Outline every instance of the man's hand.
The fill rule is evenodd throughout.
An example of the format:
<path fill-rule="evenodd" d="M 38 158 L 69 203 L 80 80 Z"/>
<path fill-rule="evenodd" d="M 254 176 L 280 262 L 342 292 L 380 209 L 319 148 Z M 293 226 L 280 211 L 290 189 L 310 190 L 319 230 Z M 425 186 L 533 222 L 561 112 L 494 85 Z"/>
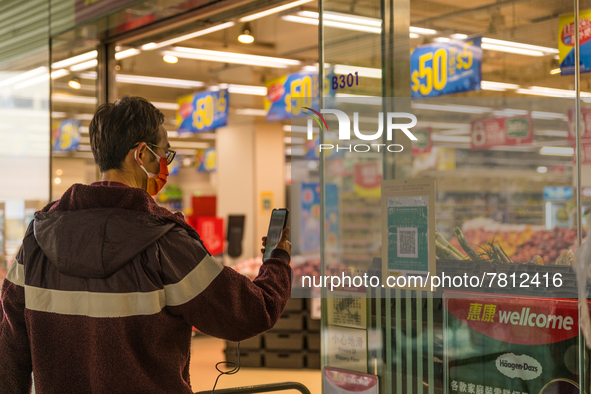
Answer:
<path fill-rule="evenodd" d="M 286 227 L 282 232 L 280 239 L 276 247 L 274 248 L 278 249 L 282 249 L 286 251 L 291 257 L 291 244 L 288 240 L 288 239 L 290 232 L 290 228 Z M 262 238 L 262 243 L 263 247 L 261 251 L 264 255 L 267 238 L 266 236 Z"/>

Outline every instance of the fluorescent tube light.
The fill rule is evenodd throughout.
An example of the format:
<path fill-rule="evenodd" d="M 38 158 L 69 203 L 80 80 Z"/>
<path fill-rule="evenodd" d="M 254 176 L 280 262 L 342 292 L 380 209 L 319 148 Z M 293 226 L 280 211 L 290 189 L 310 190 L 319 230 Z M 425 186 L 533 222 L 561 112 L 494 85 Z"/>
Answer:
<path fill-rule="evenodd" d="M 371 27 L 378 27 L 378 28 L 382 26 L 382 22 L 380 19 L 368 17 L 359 16 L 348 14 L 329 11 L 324 11 L 324 21 L 331 21 L 347 23 Z M 318 19 L 318 12 L 306 11 L 302 11 L 297 13 L 297 15 L 312 18 Z"/>
<path fill-rule="evenodd" d="M 534 134 L 537 135 L 544 136 L 561 137 L 566 138 L 568 137 L 568 133 L 567 131 L 557 130 L 535 130 Z"/>
<path fill-rule="evenodd" d="M 92 120 L 94 115 L 92 114 L 79 113 L 79 114 L 72 115 L 74 119 L 87 120 L 89 121 Z"/>
<path fill-rule="evenodd" d="M 53 101 L 74 103 L 89 104 L 96 105 L 97 101 L 96 97 L 92 97 L 78 96 L 63 94 L 59 93 L 55 93 L 50 96 Z"/>
<path fill-rule="evenodd" d="M 82 63 L 80 63 L 70 67 L 70 70 L 73 71 L 77 71 L 86 70 L 86 69 L 95 67 L 98 65 L 98 61 L 95 59 Z"/>
<path fill-rule="evenodd" d="M 545 53 L 546 54 L 557 54 L 559 53 L 558 49 L 554 48 L 540 46 L 521 43 L 509 41 L 494 39 L 486 37 L 482 37 L 482 43 L 493 45 L 500 46 L 515 48 L 524 50 L 528 50 Z"/>
<path fill-rule="evenodd" d="M 159 109 L 172 110 L 178 110 L 179 106 L 178 103 L 162 102 L 151 102 L 155 107 Z"/>
<path fill-rule="evenodd" d="M 532 56 L 544 56 L 545 54 L 544 52 L 540 51 L 525 49 L 499 45 L 493 44 L 488 44 L 483 42 L 481 45 L 482 49 L 501 52 L 518 54 Z"/>
<path fill-rule="evenodd" d="M 529 112 L 527 110 L 515 109 L 511 109 L 507 108 L 507 109 L 493 111 L 493 115 L 498 116 L 511 116 L 528 115 Z"/>
<path fill-rule="evenodd" d="M 135 48 L 131 48 L 126 50 L 115 53 L 115 55 L 114 55 L 116 60 L 120 60 L 126 58 L 137 55 L 138 54 L 142 52 L 140 50 Z"/>
<path fill-rule="evenodd" d="M 506 83 L 487 81 L 481 81 L 481 89 L 485 90 L 504 91 L 510 89 L 518 89 L 519 85 L 516 84 Z"/>
<path fill-rule="evenodd" d="M 412 38 L 419 38 L 420 36 L 419 34 L 413 33 L 409 33 L 409 37 Z"/>
<path fill-rule="evenodd" d="M 382 70 L 378 68 L 372 68 L 337 64 L 334 67 L 334 74 L 346 74 L 358 72 L 359 77 L 364 77 L 381 79 L 382 75 Z"/>
<path fill-rule="evenodd" d="M 560 74 L 561 73 L 561 69 L 559 68 L 554 68 L 556 69 L 552 69 L 550 72 L 551 76 L 552 75 Z"/>
<path fill-rule="evenodd" d="M 144 50 L 152 50 L 160 48 L 191 39 L 234 26 L 236 24 L 233 22 L 227 22 L 217 25 L 213 26 L 191 33 L 177 37 L 157 43 L 152 42 L 144 45 L 141 48 Z"/>
<path fill-rule="evenodd" d="M 70 74 L 70 71 L 65 69 L 59 69 L 57 70 L 52 72 L 51 74 L 51 78 L 53 79 L 57 79 Z"/>
<path fill-rule="evenodd" d="M 49 81 L 49 73 L 45 73 L 36 77 L 17 83 L 14 86 L 15 89 L 19 89 L 45 82 Z"/>
<path fill-rule="evenodd" d="M 449 36 L 453 39 L 464 39 L 468 37 L 469 36 L 465 34 L 455 33 L 456 34 L 452 34 Z"/>
<path fill-rule="evenodd" d="M 254 20 L 286 10 L 309 2 L 312 0 L 300 0 L 293 2 L 276 7 L 263 11 L 248 15 L 238 20 L 241 22 L 246 22 Z"/>
<path fill-rule="evenodd" d="M 409 32 L 412 33 L 423 35 L 432 35 L 437 33 L 437 31 L 432 29 L 423 28 L 411 26 L 410 25 Z"/>
<path fill-rule="evenodd" d="M 549 146 L 545 146 L 541 148 L 539 153 L 542 155 L 564 156 L 573 156 L 574 154 L 574 148 L 570 147 L 561 147 Z"/>
<path fill-rule="evenodd" d="M 354 31 L 358 31 L 376 34 L 381 34 L 381 28 L 355 24 L 333 21 L 329 20 L 325 20 L 323 24 L 327 27 L 331 27 Z M 286 21 L 304 24 L 313 25 L 318 25 L 318 19 L 309 18 L 295 15 L 286 15 L 281 17 L 281 19 Z"/>
<path fill-rule="evenodd" d="M 266 116 L 268 112 L 263 109 L 246 108 L 242 108 L 240 109 L 236 109 L 235 113 L 239 115 L 256 116 Z"/>
<path fill-rule="evenodd" d="M 95 50 L 89 52 L 59 61 L 52 64 L 51 67 L 55 69 L 67 67 L 89 60 L 97 58 L 98 52 Z"/>
<path fill-rule="evenodd" d="M 52 118 L 63 118 L 67 117 L 67 113 L 63 112 L 57 112 L 55 111 L 51 113 Z"/>
<path fill-rule="evenodd" d="M 230 84 L 227 86 L 229 93 L 238 94 L 257 95 L 262 96 L 266 96 L 267 92 L 267 88 L 263 86 L 240 85 Z"/>
<path fill-rule="evenodd" d="M 531 114 L 532 118 L 537 119 L 557 119 L 561 120 L 568 121 L 568 118 L 566 114 L 560 113 L 547 112 L 537 111 L 532 111 Z"/>
<path fill-rule="evenodd" d="M 185 88 L 190 89 L 204 86 L 204 82 L 198 81 L 156 77 L 144 76 L 132 75 L 116 74 L 116 81 L 122 83 L 127 83 L 144 85 L 157 86 L 168 87 Z"/>
<path fill-rule="evenodd" d="M 545 87 L 534 86 L 527 88 L 516 89 L 516 93 L 532 95 L 544 96 L 555 97 L 575 97 L 575 91 L 563 89 L 549 88 Z M 591 93 L 587 92 L 580 92 L 581 97 L 591 97 Z"/>
<path fill-rule="evenodd" d="M 480 114 L 490 112 L 492 111 L 492 108 L 486 107 L 471 106 L 459 105 L 438 105 L 432 104 L 414 103 L 414 102 L 410 105 L 415 109 L 420 109 L 435 110 L 452 112 L 469 113 L 475 113 Z"/>
<path fill-rule="evenodd" d="M 29 79 L 29 78 L 33 78 L 48 72 L 48 67 L 39 67 L 25 72 L 24 72 L 8 78 L 0 82 L 0 87 L 5 86 Z"/>
<path fill-rule="evenodd" d="M 230 63 L 262 66 L 267 67 L 282 68 L 299 65 L 302 63 L 297 60 L 273 57 L 237 53 L 218 51 L 207 50 L 183 47 L 174 47 L 172 51 L 164 51 L 163 55 L 170 55 L 183 58 Z"/>

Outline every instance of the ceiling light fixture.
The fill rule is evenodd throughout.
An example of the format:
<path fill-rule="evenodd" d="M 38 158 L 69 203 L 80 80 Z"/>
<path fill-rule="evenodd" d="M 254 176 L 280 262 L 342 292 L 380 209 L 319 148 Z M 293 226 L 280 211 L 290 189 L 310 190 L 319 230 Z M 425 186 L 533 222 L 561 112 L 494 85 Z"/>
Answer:
<path fill-rule="evenodd" d="M 144 45 L 140 48 L 147 51 L 167 46 L 201 36 L 231 27 L 236 24 L 233 22 L 228 22 L 213 26 L 191 33 L 177 37 L 157 43 L 153 42 Z"/>
<path fill-rule="evenodd" d="M 542 155 L 563 156 L 573 156 L 574 154 L 574 148 L 570 147 L 561 147 L 549 146 L 545 146 L 540 149 L 539 153 Z"/>
<path fill-rule="evenodd" d="M 233 84 L 229 84 L 227 87 L 229 92 L 235 94 L 244 94 L 253 95 L 266 96 L 267 92 L 267 88 L 263 86 L 240 85 Z"/>
<path fill-rule="evenodd" d="M 175 56 L 169 55 L 165 55 L 164 57 L 163 55 L 163 60 L 168 63 L 171 64 L 176 64 L 178 62 L 178 58 Z"/>
<path fill-rule="evenodd" d="M 47 73 L 49 69 L 46 67 L 39 67 L 32 70 L 27 71 L 8 78 L 0 82 L 0 87 L 5 86 L 30 79 Z"/>
<path fill-rule="evenodd" d="M 490 112 L 492 111 L 492 108 L 488 107 L 469 106 L 463 105 L 438 105 L 432 104 L 416 103 L 414 102 L 410 105 L 415 109 L 421 109 L 436 110 L 452 112 L 469 113 L 475 113 L 480 114 Z"/>
<path fill-rule="evenodd" d="M 205 85 L 204 82 L 198 81 L 178 79 L 143 76 L 133 75 L 117 74 L 116 77 L 116 81 L 122 83 L 138 84 L 142 85 L 157 86 L 167 87 L 186 88 L 190 89 L 191 88 L 203 87 Z"/>
<path fill-rule="evenodd" d="M 239 115 L 258 116 L 266 116 L 268 112 L 263 109 L 247 108 L 236 109 L 235 113 Z"/>
<path fill-rule="evenodd" d="M 126 50 L 115 53 L 115 55 L 114 55 L 116 60 L 120 60 L 126 58 L 137 55 L 138 54 L 142 52 L 140 50 L 135 48 L 131 48 Z"/>
<path fill-rule="evenodd" d="M 559 68 L 555 68 L 551 70 L 550 73 L 552 75 L 560 74 L 561 73 L 561 69 Z"/>
<path fill-rule="evenodd" d="M 81 85 L 78 79 L 75 78 L 75 79 L 70 80 L 68 83 L 69 86 L 74 89 L 80 89 L 81 87 Z"/>
<path fill-rule="evenodd" d="M 242 29 L 242 34 L 238 36 L 238 41 L 245 44 L 250 44 L 254 42 L 254 38 L 251 33 L 251 30 L 250 23 L 246 23 Z"/>
<path fill-rule="evenodd" d="M 195 48 L 181 47 L 174 47 L 172 51 L 164 51 L 163 54 L 175 56 L 181 58 L 185 58 L 199 60 L 212 61 L 226 63 L 241 64 L 277 68 L 285 68 L 289 66 L 296 66 L 301 64 L 301 62 L 297 60 L 272 57 L 237 53 L 199 49 Z"/>
<path fill-rule="evenodd" d="M 95 67 L 98 65 L 98 61 L 95 59 L 89 61 L 77 64 L 70 67 L 71 72 L 72 71 L 79 71 L 84 70 Z"/>
<path fill-rule="evenodd" d="M 481 90 L 505 91 L 509 89 L 510 89 L 514 90 L 519 88 L 519 85 L 515 84 L 489 81 L 481 81 Z"/>
<path fill-rule="evenodd" d="M 238 21 L 242 22 L 246 22 L 261 18 L 270 15 L 289 9 L 302 5 L 311 1 L 312 0 L 299 0 L 294 2 L 293 2 L 276 7 L 263 11 L 259 12 L 243 17 Z"/>
<path fill-rule="evenodd" d="M 481 45 L 482 49 L 507 53 L 511 53 L 524 55 L 531 56 L 545 56 L 544 52 L 540 51 L 524 49 L 500 45 L 492 44 L 488 44 L 483 42 Z"/>
<path fill-rule="evenodd" d="M 551 88 L 546 87 L 532 86 L 533 87 L 517 89 L 516 93 L 522 94 L 543 96 L 554 97 L 575 97 L 575 91 L 571 90 Z M 591 97 L 591 93 L 587 92 L 581 92 L 580 95 L 582 97 Z"/>
<path fill-rule="evenodd" d="M 540 46 L 528 44 L 509 41 L 494 39 L 486 37 L 482 37 L 482 43 L 499 46 L 524 50 L 528 50 L 537 52 L 541 52 L 545 54 L 557 54 L 559 53 L 558 49 L 554 48 Z"/>
<path fill-rule="evenodd" d="M 56 62 L 51 65 L 52 69 L 56 69 L 61 68 L 68 67 L 79 63 L 97 58 L 98 53 L 96 50 L 88 52 L 79 55 Z"/>
<path fill-rule="evenodd" d="M 54 101 L 63 102 L 76 103 L 96 105 L 97 101 L 96 97 L 91 97 L 79 96 L 57 93 L 51 94 L 51 99 Z"/>

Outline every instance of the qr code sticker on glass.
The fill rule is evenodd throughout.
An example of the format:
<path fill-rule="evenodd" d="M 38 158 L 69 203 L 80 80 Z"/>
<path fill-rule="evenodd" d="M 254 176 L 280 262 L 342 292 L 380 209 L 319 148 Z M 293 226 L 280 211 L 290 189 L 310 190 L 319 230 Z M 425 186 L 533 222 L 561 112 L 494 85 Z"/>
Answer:
<path fill-rule="evenodd" d="M 399 227 L 397 230 L 397 253 L 398 257 L 414 258 L 418 258 L 418 228 L 403 227 Z"/>

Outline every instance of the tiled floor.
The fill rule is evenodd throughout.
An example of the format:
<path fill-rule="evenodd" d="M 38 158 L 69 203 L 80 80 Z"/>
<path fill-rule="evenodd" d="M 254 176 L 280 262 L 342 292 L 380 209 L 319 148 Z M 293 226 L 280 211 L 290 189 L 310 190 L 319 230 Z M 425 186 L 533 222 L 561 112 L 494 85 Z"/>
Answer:
<path fill-rule="evenodd" d="M 225 375 L 220 378 L 216 388 L 226 388 L 258 384 L 291 381 L 299 382 L 307 386 L 312 394 L 321 394 L 321 370 L 311 370 L 307 369 L 297 370 L 258 368 L 242 368 L 236 375 Z M 192 350 L 190 370 L 190 376 L 192 387 L 195 392 L 207 390 L 211 391 L 218 373 L 214 367 L 217 362 L 226 360 L 223 352 L 225 345 L 224 341 L 206 336 L 199 336 L 192 339 Z M 297 391 L 282 391 L 286 394 L 295 394 Z M 226 370 L 223 365 L 221 370 Z"/>

